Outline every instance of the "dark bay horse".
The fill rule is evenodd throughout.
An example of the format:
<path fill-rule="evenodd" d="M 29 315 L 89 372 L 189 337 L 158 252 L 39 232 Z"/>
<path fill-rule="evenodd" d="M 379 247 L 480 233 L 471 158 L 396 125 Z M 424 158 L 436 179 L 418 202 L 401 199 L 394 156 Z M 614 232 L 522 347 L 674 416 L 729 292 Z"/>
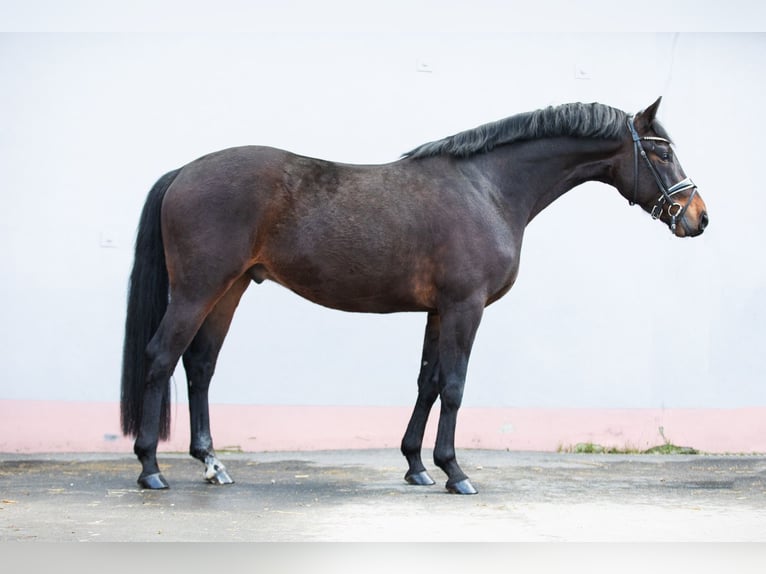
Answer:
<path fill-rule="evenodd" d="M 447 490 L 465 495 L 476 492 L 456 460 L 454 438 L 470 352 L 485 307 L 507 293 L 516 280 L 524 228 L 542 210 L 567 191 L 589 180 L 613 185 L 626 199 L 665 223 L 678 238 L 700 235 L 709 221 L 704 203 L 674 156 L 670 138 L 656 119 L 659 100 L 634 116 L 601 104 L 569 104 L 517 115 L 421 146 L 391 164 L 371 166 L 347 165 L 318 160 L 267 147 L 238 147 L 209 154 L 163 176 L 150 191 L 141 215 L 129 291 L 122 374 L 121 419 L 123 433 L 136 437 L 134 450 L 143 468 L 137 482 L 149 489 L 168 488 L 155 457 L 158 441 L 169 435 L 170 376 L 181 357 L 187 375 L 191 430 L 190 454 L 205 464 L 205 478 L 216 485 L 233 482 L 215 454 L 209 428 L 208 389 L 218 355 L 240 298 L 251 282 L 275 281 L 316 304 L 351 312 L 383 313 L 425 311 L 427 320 L 416 404 L 400 447 L 409 464 L 405 479 L 412 484 L 434 484 L 420 458 L 426 420 L 437 398 L 441 402 L 433 462 L 447 474 Z"/>

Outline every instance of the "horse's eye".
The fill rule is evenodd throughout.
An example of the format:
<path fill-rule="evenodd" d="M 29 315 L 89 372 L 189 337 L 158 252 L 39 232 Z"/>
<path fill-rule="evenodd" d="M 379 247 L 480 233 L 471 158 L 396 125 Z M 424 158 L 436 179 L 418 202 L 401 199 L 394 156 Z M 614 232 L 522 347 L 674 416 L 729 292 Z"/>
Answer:
<path fill-rule="evenodd" d="M 671 154 L 669 150 L 666 150 L 660 154 L 660 159 L 664 162 L 669 162 L 671 159 Z"/>

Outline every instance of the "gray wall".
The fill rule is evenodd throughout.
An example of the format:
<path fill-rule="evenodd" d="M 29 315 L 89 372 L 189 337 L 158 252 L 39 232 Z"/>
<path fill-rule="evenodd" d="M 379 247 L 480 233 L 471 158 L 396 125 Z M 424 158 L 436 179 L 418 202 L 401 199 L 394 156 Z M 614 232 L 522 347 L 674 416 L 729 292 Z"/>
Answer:
<path fill-rule="evenodd" d="M 597 101 L 635 112 L 664 95 L 660 116 L 676 141 L 678 154 L 710 208 L 711 228 L 697 240 L 679 240 L 607 186 L 589 183 L 567 194 L 528 227 L 518 283 L 506 297 L 488 309 L 475 346 L 464 404 L 474 406 L 585 407 L 728 407 L 764 405 L 764 320 L 766 277 L 761 248 L 766 201 L 762 180 L 765 34 L 512 34 L 468 28 L 463 34 L 369 29 L 271 26 L 265 21 L 259 33 L 0 34 L 0 216 L 2 399 L 118 401 L 124 307 L 134 231 L 146 192 L 159 175 L 210 151 L 239 144 L 265 144 L 331 160 L 366 163 L 391 161 L 415 145 L 519 112 L 568 101 Z M 271 283 L 247 291 L 221 356 L 210 400 L 230 403 L 408 405 L 414 399 L 424 315 L 369 316 L 345 314 L 316 307 Z M 184 377 L 179 371 L 176 386 L 183 400 Z"/>

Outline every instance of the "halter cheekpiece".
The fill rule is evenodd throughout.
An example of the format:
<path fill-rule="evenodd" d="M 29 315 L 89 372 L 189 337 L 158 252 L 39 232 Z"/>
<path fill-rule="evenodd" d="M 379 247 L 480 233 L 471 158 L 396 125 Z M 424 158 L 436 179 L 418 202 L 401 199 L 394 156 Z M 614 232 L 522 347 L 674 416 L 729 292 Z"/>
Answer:
<path fill-rule="evenodd" d="M 670 217 L 670 222 L 669 226 L 672 232 L 675 232 L 677 220 L 681 222 L 686 230 L 687 226 L 684 216 L 697 191 L 697 187 L 689 177 L 669 187 L 666 186 L 659 173 L 648 157 L 641 143 L 643 141 L 658 141 L 671 145 L 670 141 L 662 137 L 650 136 L 639 136 L 634 125 L 634 118 L 630 115 L 627 119 L 627 124 L 631 134 L 634 145 L 634 187 L 633 198 L 630 202 L 632 206 L 637 203 L 638 189 L 638 160 L 639 154 L 643 157 L 658 186 L 660 193 L 651 211 L 651 216 L 657 220 L 661 215 L 665 205 L 667 203 L 667 211 Z M 673 196 L 689 189 L 692 190 L 684 206 L 673 200 Z"/>

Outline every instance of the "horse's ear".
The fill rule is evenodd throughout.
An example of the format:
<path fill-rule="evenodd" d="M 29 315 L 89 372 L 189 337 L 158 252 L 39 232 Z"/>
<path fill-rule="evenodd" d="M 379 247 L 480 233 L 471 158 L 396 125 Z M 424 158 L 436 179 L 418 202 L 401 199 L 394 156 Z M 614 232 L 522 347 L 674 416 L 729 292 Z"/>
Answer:
<path fill-rule="evenodd" d="M 661 95 L 655 102 L 648 107 L 637 114 L 636 119 L 636 127 L 646 129 L 650 128 L 655 118 L 662 99 Z"/>

